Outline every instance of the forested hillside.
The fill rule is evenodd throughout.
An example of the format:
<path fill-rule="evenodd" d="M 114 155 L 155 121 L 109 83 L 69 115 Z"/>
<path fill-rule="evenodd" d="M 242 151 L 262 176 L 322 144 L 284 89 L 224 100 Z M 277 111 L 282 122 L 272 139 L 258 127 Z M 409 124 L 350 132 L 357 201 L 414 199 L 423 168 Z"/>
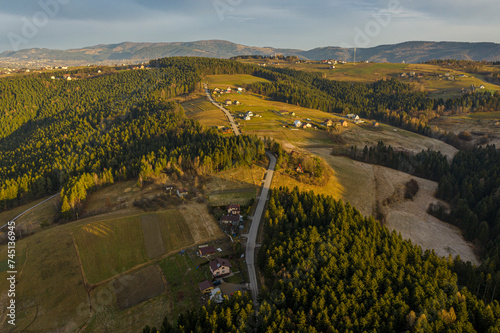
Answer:
<path fill-rule="evenodd" d="M 407 242 L 394 232 L 390 232 L 372 218 L 364 218 L 355 208 L 332 198 L 301 192 L 297 188 L 293 190 L 283 189 L 272 193 L 265 219 L 264 241 L 258 255 L 259 264 L 267 284 L 262 292 L 257 316 L 249 316 L 251 303 L 248 298 L 237 297 L 221 305 L 211 305 L 181 317 L 174 327 L 167 325 L 159 332 L 210 332 L 214 331 L 241 332 L 257 327 L 262 332 L 429 332 L 496 332 L 500 327 L 500 305 L 495 301 L 487 306 L 467 290 L 458 286 L 456 276 L 449 268 L 454 264 Z M 241 315 L 238 321 L 233 317 Z"/>
<path fill-rule="evenodd" d="M 221 136 L 213 130 L 203 129 L 199 124 L 185 118 L 181 109 L 174 103 L 168 102 L 168 98 L 200 89 L 202 73 L 194 68 L 186 68 L 186 58 L 170 60 L 168 67 L 137 71 L 130 71 L 73 81 L 53 80 L 47 75 L 31 76 L 0 80 L 0 201 L 0 209 L 5 209 L 59 191 L 71 177 L 71 185 L 63 193 L 63 212 L 72 210 L 86 196 L 85 190 L 105 183 L 114 178 L 125 179 L 138 176 L 140 172 L 161 172 L 168 167 L 173 173 L 177 170 L 193 170 L 207 173 L 228 168 L 250 162 L 263 154 L 263 144 L 255 138 L 244 137 L 238 138 Z M 217 68 L 209 63 L 222 65 L 219 60 L 203 60 L 206 68 Z M 226 61 L 225 69 L 229 72 L 239 70 L 230 67 L 234 62 Z M 89 174 L 97 180 L 90 184 L 84 174 Z M 101 178 L 107 173 L 106 182 Z"/>

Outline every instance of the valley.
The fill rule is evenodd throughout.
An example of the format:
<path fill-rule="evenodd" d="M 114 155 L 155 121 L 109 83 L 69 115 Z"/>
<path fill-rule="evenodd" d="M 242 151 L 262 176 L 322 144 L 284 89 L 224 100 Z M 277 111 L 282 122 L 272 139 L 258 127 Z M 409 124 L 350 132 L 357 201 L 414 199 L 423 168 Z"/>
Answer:
<path fill-rule="evenodd" d="M 464 264 L 475 274 L 485 258 L 487 229 L 471 240 L 470 231 L 450 223 L 457 205 L 449 197 L 474 186 L 485 191 L 493 187 L 485 179 L 456 188 L 447 188 L 442 180 L 433 181 L 387 167 L 358 161 L 338 154 L 355 148 L 360 151 L 383 143 L 410 160 L 422 151 L 440 152 L 448 163 L 443 179 L 460 172 L 451 167 L 459 157 L 489 143 L 498 143 L 498 112 L 473 112 L 465 114 L 443 114 L 428 121 L 428 126 L 457 137 L 461 145 L 449 145 L 445 136 L 424 135 L 424 130 L 378 119 L 382 116 L 360 117 L 347 109 L 340 114 L 303 106 L 305 97 L 296 103 L 278 102 L 273 94 L 257 93 L 257 85 L 273 85 L 273 72 L 249 74 L 255 68 L 229 61 L 185 58 L 159 60 L 155 69 L 114 73 L 107 77 L 92 77 L 100 86 L 118 88 L 118 82 L 130 80 L 129 85 L 103 97 L 103 101 L 119 99 L 104 109 L 82 91 L 87 81 L 46 83 L 53 90 L 55 107 L 39 103 L 40 114 L 54 112 L 53 117 L 64 117 L 56 123 L 23 110 L 36 126 L 7 117 L 16 128 L 4 128 L 2 175 L 23 175 L 6 181 L 0 196 L 5 211 L 0 212 L 0 221 L 9 220 L 54 194 L 56 181 L 62 192 L 17 219 L 17 328 L 6 325 L 7 311 L 0 308 L 1 332 L 110 332 L 139 332 L 147 325 L 161 326 L 164 318 L 171 322 L 187 320 L 198 313 L 236 304 L 238 320 L 253 312 L 261 314 L 288 307 L 307 301 L 302 282 L 317 279 L 308 273 L 328 259 L 329 276 L 338 275 L 358 296 L 393 299 L 392 288 L 402 300 L 423 306 L 420 299 L 413 298 L 401 279 L 417 279 L 409 262 L 430 282 L 435 274 L 422 268 L 424 263 L 442 277 L 424 292 L 434 295 L 446 288 L 446 306 L 430 310 L 432 320 L 442 321 L 444 311 L 459 309 L 463 294 L 473 303 L 480 293 L 496 295 L 491 278 L 474 293 L 456 285 L 463 275 L 455 265 Z M 330 75 L 315 64 L 296 64 L 289 68 L 325 74 L 326 78 L 348 82 L 375 83 L 380 79 L 394 77 L 401 71 L 418 70 L 411 64 L 350 64 Z M 445 89 L 453 96 L 462 84 L 478 84 L 477 79 L 446 87 L 426 79 L 420 82 L 401 80 L 436 97 Z M 75 108 L 74 124 L 69 114 L 58 115 L 67 107 L 61 99 L 69 90 L 82 95 L 87 104 Z M 293 82 L 293 73 L 280 79 L 293 87 L 329 99 L 324 85 L 306 91 L 307 77 Z M 213 99 L 232 113 L 241 135 L 235 136 L 224 112 L 208 101 L 202 85 L 207 84 Z M 271 153 L 278 159 L 269 196 L 261 194 Z M 5 235 L 0 250 L 0 290 L 8 290 Z M 245 291 L 255 291 L 247 264 L 255 268 L 261 297 L 251 299 Z M 359 275 L 363 266 L 382 287 L 381 268 L 393 286 L 376 288 L 370 278 Z M 230 267 L 230 274 L 218 279 L 213 261 Z M 247 235 L 259 233 L 256 250 L 248 251 Z M 429 206 L 440 206 L 448 222 L 430 213 Z M 221 305 L 211 292 L 218 282 L 224 295 Z M 299 262 L 296 256 L 282 258 L 291 248 L 306 256 Z M 27 152 L 22 163 L 7 164 L 22 150 Z M 260 229 L 253 228 L 252 218 L 264 211 Z M 415 110 L 405 121 L 428 120 Z M 418 65 L 423 73 L 442 73 L 426 65 Z M 186 79 L 177 67 L 192 68 L 192 75 Z M 298 278 L 299 288 L 290 291 L 287 282 Z M 178 86 L 167 78 L 174 76 L 187 80 Z M 218 74 L 221 68 L 231 68 L 238 73 Z M 32 137 L 16 140 L 23 130 Z M 55 161 L 45 165 L 42 158 L 53 157 Z M 495 207 L 492 198 L 480 204 Z M 6 302 L 8 293 L 1 292 L 0 299 Z M 208 292 L 199 285 L 208 280 Z M 354 297 L 343 305 L 355 306 Z M 498 90 L 494 85 L 487 85 L 486 91 Z M 416 192 L 408 196 L 409 183 Z M 207 256 L 201 252 L 208 248 L 214 248 Z M 236 203 L 238 215 L 229 210 Z"/>

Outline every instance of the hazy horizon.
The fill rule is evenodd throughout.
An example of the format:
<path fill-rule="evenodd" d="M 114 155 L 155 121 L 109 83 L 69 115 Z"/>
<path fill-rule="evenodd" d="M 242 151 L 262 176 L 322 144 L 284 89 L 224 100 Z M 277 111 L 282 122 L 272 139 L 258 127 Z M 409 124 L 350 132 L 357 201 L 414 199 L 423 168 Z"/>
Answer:
<path fill-rule="evenodd" d="M 368 47 L 412 41 L 500 42 L 500 23 L 495 17 L 500 8 L 500 2 L 492 0 L 483 0 L 480 5 L 462 0 L 443 0 L 438 3 L 427 0 L 416 2 L 409 0 L 367 1 L 363 0 L 351 1 L 346 0 L 301 2 L 297 1 L 276 1 L 214 0 L 208 1 L 188 0 L 181 3 L 155 0 L 144 1 L 132 0 L 99 2 L 95 0 L 84 1 L 72 0 L 41 0 L 25 2 L 7 2 L 2 8 L 0 27 L 2 34 L 0 42 L 0 52 L 30 48 L 71 49 L 102 44 L 117 44 L 125 41 L 148 42 L 176 42 L 218 39 L 251 46 L 283 48 L 295 48 L 305 50 L 328 46 L 353 47 Z"/>

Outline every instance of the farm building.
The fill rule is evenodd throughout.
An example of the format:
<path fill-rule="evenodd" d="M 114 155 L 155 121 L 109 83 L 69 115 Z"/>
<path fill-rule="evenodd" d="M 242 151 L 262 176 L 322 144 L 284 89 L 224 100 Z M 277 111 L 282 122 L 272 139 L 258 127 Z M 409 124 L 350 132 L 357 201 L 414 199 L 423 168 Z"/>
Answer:
<path fill-rule="evenodd" d="M 211 292 L 214 288 L 214 286 L 212 282 L 208 280 L 206 280 L 198 284 L 200 291 L 204 294 L 206 294 L 211 293 Z"/>
<path fill-rule="evenodd" d="M 212 260 L 209 264 L 211 272 L 214 277 L 222 277 L 227 275 L 231 273 L 231 269 L 232 265 L 230 263 L 227 259 L 216 258 L 215 260 Z"/>
<path fill-rule="evenodd" d="M 299 120 L 295 120 L 294 125 L 294 126 L 298 128 L 302 126 L 302 122 Z"/>
<path fill-rule="evenodd" d="M 240 215 L 240 205 L 236 204 L 229 204 L 227 208 L 228 208 L 228 215 Z"/>
<path fill-rule="evenodd" d="M 215 248 L 212 246 L 200 246 L 198 251 L 201 258 L 202 257 L 206 257 L 204 256 L 215 254 L 216 252 Z"/>

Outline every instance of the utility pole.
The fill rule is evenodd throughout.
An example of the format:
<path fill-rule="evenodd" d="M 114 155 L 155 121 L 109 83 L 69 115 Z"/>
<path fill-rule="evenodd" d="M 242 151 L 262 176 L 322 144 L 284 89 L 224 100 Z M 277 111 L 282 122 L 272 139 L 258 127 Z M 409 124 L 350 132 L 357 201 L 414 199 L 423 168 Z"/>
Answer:
<path fill-rule="evenodd" d="M 356 65 L 356 48 L 354 48 L 354 65 Z"/>

